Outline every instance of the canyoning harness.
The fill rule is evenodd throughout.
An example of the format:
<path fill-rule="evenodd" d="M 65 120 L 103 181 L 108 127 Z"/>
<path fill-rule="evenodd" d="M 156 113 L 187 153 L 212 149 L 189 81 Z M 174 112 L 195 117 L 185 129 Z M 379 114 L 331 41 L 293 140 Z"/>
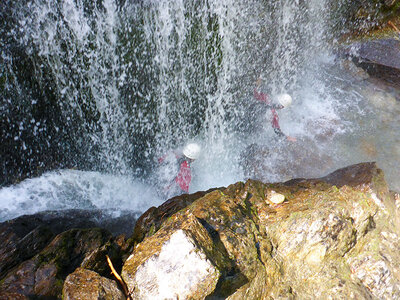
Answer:
<path fill-rule="evenodd" d="M 268 95 L 264 93 L 260 92 L 257 91 L 257 88 L 254 88 L 254 98 L 264 103 L 268 109 L 270 109 L 272 115 L 271 124 L 274 131 L 277 135 L 281 137 L 285 137 L 285 134 L 281 131 L 279 123 L 279 117 L 276 111 L 277 110 L 282 109 L 285 107 L 283 105 L 271 103 L 271 100 L 270 100 Z"/>

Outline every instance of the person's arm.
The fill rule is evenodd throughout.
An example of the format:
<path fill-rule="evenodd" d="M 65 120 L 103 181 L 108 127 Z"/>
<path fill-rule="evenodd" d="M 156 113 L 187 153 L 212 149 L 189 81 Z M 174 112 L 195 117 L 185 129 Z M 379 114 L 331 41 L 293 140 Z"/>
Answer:
<path fill-rule="evenodd" d="M 167 154 L 163 155 L 163 156 L 158 158 L 158 163 L 161 164 L 164 162 L 168 154 Z"/>
<path fill-rule="evenodd" d="M 284 105 L 271 103 L 269 96 L 266 94 L 258 91 L 256 86 L 254 89 L 254 98 L 259 101 L 264 102 L 267 108 L 272 109 L 282 109 L 285 107 L 283 106 Z"/>
<path fill-rule="evenodd" d="M 266 98 L 265 100 L 266 96 L 265 98 L 266 95 L 262 93 L 257 90 L 257 87 L 255 87 L 254 90 L 254 97 L 255 99 L 260 101 L 265 102 Z"/>
<path fill-rule="evenodd" d="M 283 137 L 292 142 L 295 142 L 296 140 L 296 138 L 290 136 L 286 136 L 282 131 L 279 124 L 279 118 L 277 113 L 275 109 L 271 109 L 272 115 L 273 113 L 272 126 L 274 131 L 278 136 L 283 138 Z"/>
<path fill-rule="evenodd" d="M 159 164 L 165 163 L 164 162 L 167 158 L 169 156 L 173 154 L 178 161 L 180 157 L 179 152 L 178 150 L 172 150 L 157 159 Z"/>
<path fill-rule="evenodd" d="M 262 80 L 261 77 L 259 77 L 256 82 L 256 86 L 254 88 L 254 98 L 258 100 L 267 104 L 269 104 L 270 101 L 268 95 L 258 91 L 261 85 Z"/>

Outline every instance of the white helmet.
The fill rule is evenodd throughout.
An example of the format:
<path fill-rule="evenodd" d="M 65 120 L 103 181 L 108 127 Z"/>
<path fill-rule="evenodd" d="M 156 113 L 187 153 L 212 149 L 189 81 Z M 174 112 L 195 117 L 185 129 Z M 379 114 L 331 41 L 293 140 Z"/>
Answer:
<path fill-rule="evenodd" d="M 201 149 L 199 145 L 195 143 L 189 143 L 184 147 L 183 152 L 184 156 L 185 156 L 190 159 L 194 160 L 198 158 L 200 154 Z"/>
<path fill-rule="evenodd" d="M 289 107 L 292 103 L 292 98 L 289 94 L 285 93 L 284 93 L 276 96 L 276 100 L 285 108 Z"/>

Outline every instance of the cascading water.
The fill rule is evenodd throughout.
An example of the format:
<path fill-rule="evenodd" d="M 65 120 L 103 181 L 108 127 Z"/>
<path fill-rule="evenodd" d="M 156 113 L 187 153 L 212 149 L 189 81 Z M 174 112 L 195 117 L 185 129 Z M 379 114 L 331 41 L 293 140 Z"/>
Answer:
<path fill-rule="evenodd" d="M 351 146 L 350 140 L 371 134 L 375 125 L 359 127 L 373 112 L 363 100 L 362 87 L 349 79 L 329 52 L 335 38 L 330 17 L 335 14 L 330 1 L 281 1 L 185 0 L 101 1 L 69 0 L 65 1 L 31 0 L 24 3 L 6 2 L 0 12 L 2 17 L 0 89 L 3 95 L 0 110 L 4 119 L 1 124 L 4 144 L 3 185 L 12 179 L 34 174 L 36 169 L 74 168 L 87 171 L 68 170 L 52 172 L 0 190 L 0 219 L 6 219 L 21 214 L 47 209 L 80 208 L 120 208 L 142 210 L 161 201 L 153 190 L 151 179 L 158 169 L 157 158 L 189 141 L 195 140 L 203 145 L 202 155 L 193 165 L 194 175 L 191 192 L 229 184 L 255 174 L 268 181 L 285 180 L 295 176 L 319 176 L 344 165 L 370 159 Z M 270 125 L 270 112 L 253 98 L 253 91 L 257 78 L 262 78 L 262 89 L 272 96 L 284 92 L 290 93 L 295 101 L 290 109 L 278 111 L 282 131 L 298 139 L 295 143 L 278 140 Z M 251 151 L 258 151 L 263 169 L 250 173 L 245 165 L 251 158 Z M 393 187 L 398 188 L 400 183 L 392 179 Z M 287 155 L 287 149 L 299 148 Z M 113 194 L 122 188 L 125 193 Z"/>

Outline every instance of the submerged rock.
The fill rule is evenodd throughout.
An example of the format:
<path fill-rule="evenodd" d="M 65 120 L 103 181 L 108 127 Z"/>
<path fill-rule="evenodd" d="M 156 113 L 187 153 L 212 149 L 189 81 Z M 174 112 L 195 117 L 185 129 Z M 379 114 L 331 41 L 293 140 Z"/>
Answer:
<path fill-rule="evenodd" d="M 282 178 L 288 180 L 292 178 L 316 176 L 322 172 L 328 172 L 332 167 L 333 159 L 329 154 L 320 150 L 316 142 L 308 139 L 300 140 L 295 143 L 282 140 L 277 143 L 261 144 L 250 144 L 241 154 L 241 164 L 246 177 L 264 181 L 274 180 Z M 324 139 L 331 139 L 330 132 L 317 133 L 313 132 L 315 138 L 323 142 Z M 318 127 L 315 123 L 312 127 Z"/>
<path fill-rule="evenodd" d="M 321 179 L 297 179 L 285 183 L 267 184 L 258 181 L 250 180 L 208 193 L 166 219 L 134 249 L 125 264 L 122 273 L 135 299 L 166 298 L 180 299 L 185 298 L 203 299 L 204 297 L 234 299 L 297 298 L 303 299 L 320 298 L 341 298 L 346 299 L 387 298 L 392 299 L 400 297 L 400 256 L 399 250 L 400 218 L 394 194 L 389 192 L 382 172 L 372 162 L 341 169 Z M 282 195 L 286 200 L 278 205 L 269 201 L 273 193 Z"/>
<path fill-rule="evenodd" d="M 362 81 L 367 79 L 370 77 L 366 71 L 362 68 L 356 65 L 352 60 L 348 59 L 344 59 L 340 61 L 340 63 L 341 67 L 345 70 L 357 81 Z"/>

